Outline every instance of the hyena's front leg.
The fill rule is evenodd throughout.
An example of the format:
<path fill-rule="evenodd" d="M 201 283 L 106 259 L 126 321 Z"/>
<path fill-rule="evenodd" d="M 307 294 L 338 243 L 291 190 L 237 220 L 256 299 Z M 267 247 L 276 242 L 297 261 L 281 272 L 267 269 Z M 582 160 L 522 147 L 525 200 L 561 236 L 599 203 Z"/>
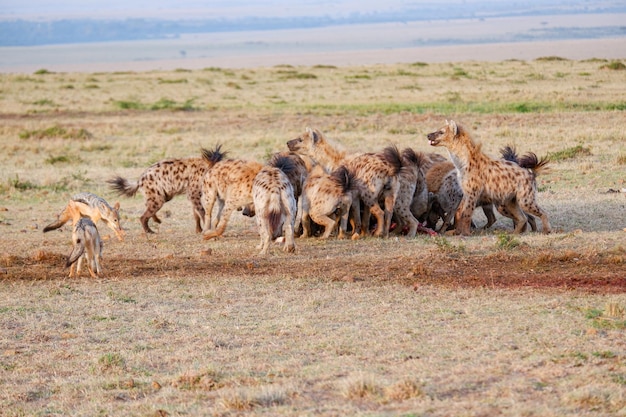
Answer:
<path fill-rule="evenodd" d="M 461 201 L 458 211 L 458 222 L 456 220 L 455 233 L 461 235 L 470 235 L 471 229 L 471 222 L 477 199 L 476 193 L 470 194 L 471 193 L 466 193 Z"/>

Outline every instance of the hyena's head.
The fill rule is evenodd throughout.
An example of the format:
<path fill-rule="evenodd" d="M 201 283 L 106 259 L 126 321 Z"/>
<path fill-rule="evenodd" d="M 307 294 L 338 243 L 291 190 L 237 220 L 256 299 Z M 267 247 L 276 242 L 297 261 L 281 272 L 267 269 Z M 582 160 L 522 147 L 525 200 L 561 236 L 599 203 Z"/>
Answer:
<path fill-rule="evenodd" d="M 320 143 L 324 141 L 324 137 L 322 133 L 318 130 L 307 127 L 305 132 L 298 137 L 287 142 L 287 145 L 290 151 L 295 153 L 299 155 L 303 155 L 311 157 L 315 156 L 315 149 Z"/>
<path fill-rule="evenodd" d="M 434 132 L 428 134 L 427 137 L 431 146 L 446 146 L 454 141 L 459 135 L 459 128 L 455 122 L 451 120 L 450 121 L 446 120 L 446 125 Z"/>

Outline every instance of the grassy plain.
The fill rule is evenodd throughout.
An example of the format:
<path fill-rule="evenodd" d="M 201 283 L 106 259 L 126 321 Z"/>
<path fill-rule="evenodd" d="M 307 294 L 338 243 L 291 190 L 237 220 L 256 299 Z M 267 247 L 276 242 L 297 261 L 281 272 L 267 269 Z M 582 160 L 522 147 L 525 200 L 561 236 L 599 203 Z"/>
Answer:
<path fill-rule="evenodd" d="M 225 415 L 586 416 L 626 415 L 626 200 L 625 72 L 622 61 L 572 61 L 549 57 L 533 61 L 422 63 L 352 67 L 315 66 L 106 73 L 60 73 L 6 74 L 0 76 L 0 241 L 0 416 L 68 415 L 137 416 Z M 317 127 L 352 151 L 376 151 L 388 143 L 446 154 L 445 150 L 429 148 L 425 135 L 441 126 L 446 118 L 466 125 L 492 157 L 506 144 L 552 157 L 551 172 L 538 178 L 539 202 L 548 210 L 555 234 L 510 236 L 511 223 L 501 218 L 492 230 L 468 238 L 450 237 L 346 241 L 297 240 L 297 254 L 284 254 L 276 247 L 268 258 L 257 257 L 254 221 L 235 214 L 224 238 L 207 243 L 194 233 L 190 205 L 182 196 L 166 204 L 157 235 L 145 237 L 137 220 L 143 210 L 142 198 L 121 199 L 125 242 L 110 239 L 107 227 L 99 227 L 105 237 L 104 278 L 67 279 L 63 261 L 70 250 L 70 229 L 41 233 L 75 192 L 90 191 L 116 202 L 104 181 L 117 173 L 135 180 L 148 165 L 163 158 L 197 155 L 200 148 L 222 143 L 231 156 L 263 160 L 308 126 Z"/>

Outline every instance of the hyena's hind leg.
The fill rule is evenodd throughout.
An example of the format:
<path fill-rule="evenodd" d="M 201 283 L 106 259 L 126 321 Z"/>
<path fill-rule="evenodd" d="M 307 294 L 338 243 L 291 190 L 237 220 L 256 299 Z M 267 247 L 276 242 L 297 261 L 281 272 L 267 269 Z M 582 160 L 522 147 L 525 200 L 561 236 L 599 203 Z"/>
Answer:
<path fill-rule="evenodd" d="M 232 204 L 226 203 L 222 210 L 218 210 L 219 220 L 214 230 L 208 232 L 204 234 L 204 240 L 208 240 L 217 237 L 221 236 L 224 232 L 228 224 L 229 219 L 232 213 L 237 207 L 233 206 Z"/>
<path fill-rule="evenodd" d="M 532 228 L 535 219 L 531 216 L 533 215 L 539 217 L 542 222 L 542 233 L 547 234 L 551 233 L 551 226 L 548 219 L 547 213 L 533 200 L 520 199 L 520 206 L 523 211 L 528 214 L 527 218 Z M 532 230 L 536 230 L 536 226 Z"/>
<path fill-rule="evenodd" d="M 188 195 L 188 200 L 192 203 L 193 211 L 196 227 L 196 233 L 201 233 L 203 229 L 203 224 L 205 216 L 205 211 L 201 201 L 202 193 L 199 189 L 199 191 L 191 192 Z"/>
<path fill-rule="evenodd" d="M 145 233 L 151 234 L 155 232 L 149 227 L 148 222 L 151 217 L 156 223 L 161 223 L 161 220 L 155 215 L 165 203 L 167 201 L 165 197 L 160 195 L 156 196 L 152 196 L 146 200 L 146 209 L 144 213 L 140 218 L 141 225 Z"/>

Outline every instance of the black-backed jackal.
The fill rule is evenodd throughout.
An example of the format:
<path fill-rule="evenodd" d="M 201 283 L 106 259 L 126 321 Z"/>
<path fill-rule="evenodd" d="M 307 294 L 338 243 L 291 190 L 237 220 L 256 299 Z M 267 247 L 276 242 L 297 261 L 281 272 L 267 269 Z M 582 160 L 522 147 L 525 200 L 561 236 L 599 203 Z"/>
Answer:
<path fill-rule="evenodd" d="M 93 221 L 88 218 L 82 217 L 74 226 L 72 235 L 73 249 L 67 259 L 66 267 L 70 267 L 69 277 L 80 276 L 82 262 L 86 261 L 87 266 L 90 276 L 94 278 L 102 274 L 100 263 L 102 256 L 102 252 L 103 244 L 101 240 L 97 229 Z"/>
<path fill-rule="evenodd" d="M 112 208 L 103 198 L 88 192 L 82 192 L 71 197 L 67 205 L 59 215 L 56 221 L 44 227 L 43 232 L 45 233 L 52 230 L 58 229 L 71 219 L 74 227 L 81 217 L 89 217 L 95 224 L 101 219 L 112 230 L 121 242 L 124 237 L 124 232 L 120 225 L 119 210 L 120 205 L 118 201 Z"/>

